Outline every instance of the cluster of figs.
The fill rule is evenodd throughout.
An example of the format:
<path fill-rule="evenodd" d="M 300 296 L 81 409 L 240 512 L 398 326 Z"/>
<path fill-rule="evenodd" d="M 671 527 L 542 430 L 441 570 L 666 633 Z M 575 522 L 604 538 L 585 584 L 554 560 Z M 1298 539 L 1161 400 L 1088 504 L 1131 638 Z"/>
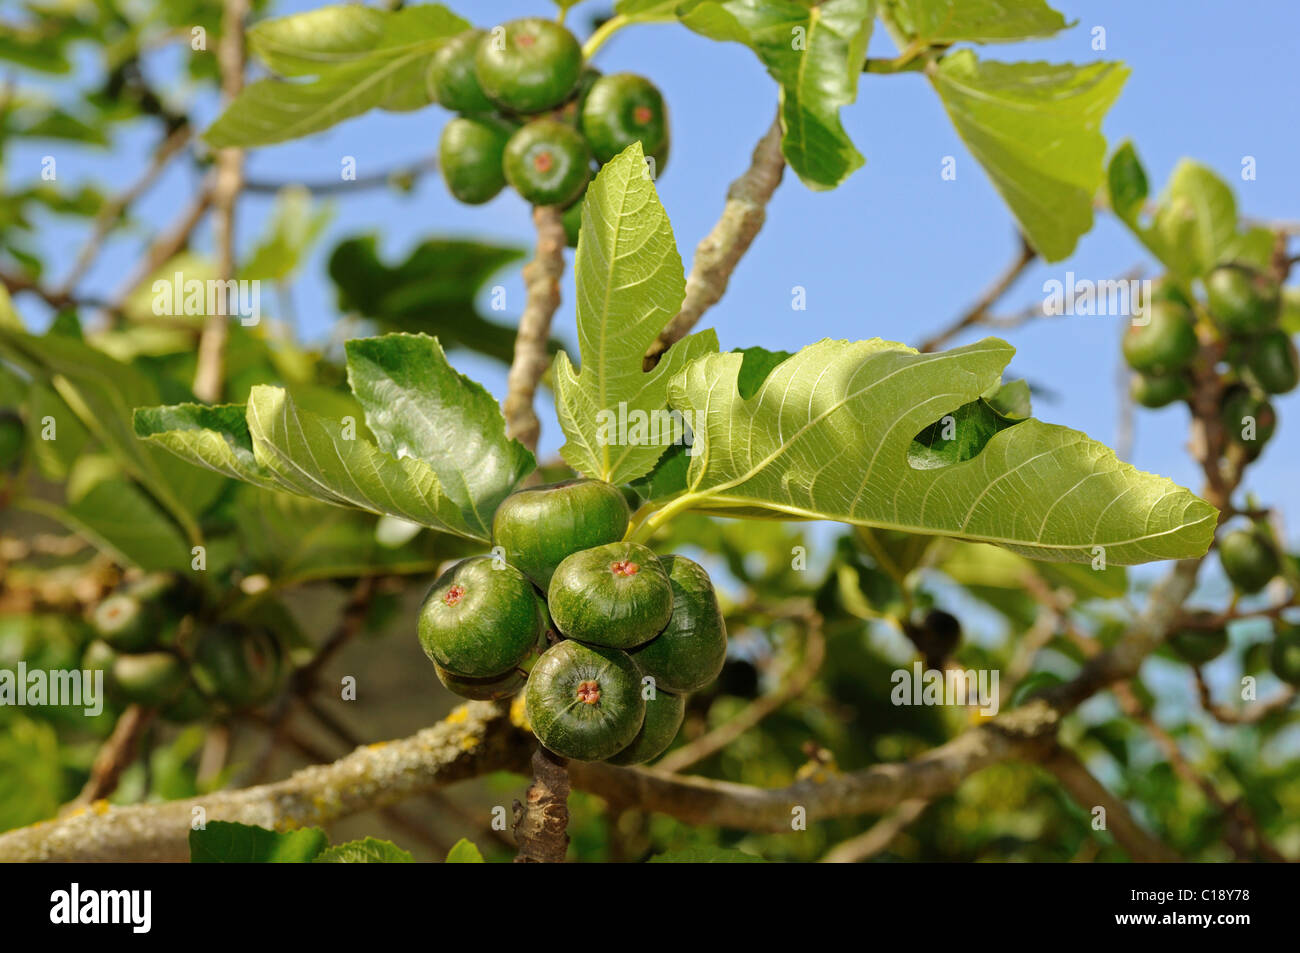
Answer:
<path fill-rule="evenodd" d="M 1290 334 L 1281 326 L 1282 296 L 1280 284 L 1272 275 L 1240 262 L 1226 262 L 1213 269 L 1204 279 L 1204 299 L 1197 298 L 1187 286 L 1166 278 L 1153 292 L 1146 324 L 1131 326 L 1121 345 L 1126 362 L 1135 372 L 1131 393 L 1137 403 L 1153 408 L 1192 398 L 1198 372 L 1210 371 L 1225 381 L 1219 409 L 1226 446 L 1238 448 L 1246 460 L 1256 459 L 1276 431 L 1277 417 L 1269 397 L 1290 392 L 1300 385 L 1300 356 Z M 1220 536 L 1217 548 L 1222 570 L 1239 595 L 1255 595 L 1284 572 L 1284 556 L 1266 520 L 1258 519 Z M 1169 638 L 1172 651 L 1189 664 L 1203 665 L 1222 654 L 1230 644 L 1227 630 L 1218 614 L 1198 610 Z M 1272 667 L 1279 679 L 1300 686 L 1300 627 L 1279 618 L 1273 622 Z M 1199 366 L 1213 354 L 1214 368 Z M 1207 340 L 1219 346 L 1208 350 L 1201 346 Z"/>
<path fill-rule="evenodd" d="M 418 639 L 445 687 L 466 698 L 487 700 L 509 697 L 523 689 L 527 722 L 540 743 L 560 757 L 625 765 L 650 761 L 668 748 L 682 723 L 687 695 L 712 683 L 723 669 L 727 648 L 725 624 L 711 580 L 701 565 L 681 555 L 658 556 L 644 545 L 624 540 L 631 513 L 622 491 L 610 484 L 586 478 L 519 490 L 504 500 L 493 517 L 493 553 L 460 560 L 437 578 L 420 607 Z"/>
<path fill-rule="evenodd" d="M 638 141 L 647 157 L 654 159 L 654 175 L 664 167 L 669 147 L 668 119 L 662 94 L 647 78 L 629 73 L 604 75 L 585 63 L 578 39 L 563 25 L 536 16 L 511 21 L 491 30 L 470 29 L 443 44 L 431 61 L 428 81 L 439 104 L 458 114 L 443 129 L 439 146 L 439 166 L 448 189 L 459 202 L 481 205 L 494 197 L 508 184 L 533 206 L 561 206 L 570 243 L 575 245 L 582 199 L 594 170 Z"/>

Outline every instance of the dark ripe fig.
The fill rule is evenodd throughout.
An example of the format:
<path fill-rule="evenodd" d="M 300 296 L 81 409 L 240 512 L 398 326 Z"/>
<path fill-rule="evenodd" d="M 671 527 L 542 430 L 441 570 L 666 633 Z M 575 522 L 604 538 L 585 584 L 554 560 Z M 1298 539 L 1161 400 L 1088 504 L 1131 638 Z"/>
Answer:
<path fill-rule="evenodd" d="M 504 187 L 506 182 L 502 164 L 505 147 L 513 131 L 510 125 L 493 117 L 472 118 L 458 117 L 447 123 L 442 132 L 439 147 L 439 167 L 448 191 L 459 201 L 472 205 L 485 203 L 497 195 Z"/>
<path fill-rule="evenodd" d="M 118 693 L 129 701 L 150 707 L 163 706 L 174 700 L 182 692 L 187 680 L 185 664 L 175 655 L 164 650 L 134 654 L 123 654 L 118 656 L 112 667 L 112 681 Z"/>
<path fill-rule="evenodd" d="M 583 65 L 581 47 L 575 36 L 560 24 L 538 17 L 528 17 L 511 21 L 484 33 L 476 49 L 475 70 L 479 85 L 489 98 L 506 110 L 522 114 L 536 114 L 560 105 L 572 94 L 579 81 Z"/>
<path fill-rule="evenodd" d="M 1271 668 L 1278 678 L 1292 685 L 1300 687 L 1300 627 L 1280 620 L 1275 625 L 1274 638 L 1270 654 Z"/>
<path fill-rule="evenodd" d="M 919 620 L 911 621 L 904 626 L 905 633 L 923 655 L 926 669 L 940 670 L 944 668 L 948 659 L 961 643 L 961 626 L 959 620 L 950 613 L 936 609 L 930 609 Z"/>
<path fill-rule="evenodd" d="M 575 479 L 516 491 L 501 503 L 493 518 L 493 544 L 502 548 L 506 562 L 518 569 L 545 592 L 556 568 L 564 558 L 576 552 L 622 539 L 630 520 L 630 510 L 620 491 L 614 485 L 595 480 Z"/>
<path fill-rule="evenodd" d="M 280 646 L 273 634 L 264 629 L 221 623 L 206 630 L 200 636 L 196 647 L 192 672 L 196 683 L 205 694 L 219 699 L 234 709 L 252 707 L 268 701 L 279 688 L 282 672 L 282 662 Z"/>
<path fill-rule="evenodd" d="M 467 678 L 456 675 L 435 662 L 434 666 L 438 679 L 450 691 L 462 697 L 473 700 L 497 700 L 513 696 L 523 687 L 527 680 L 527 675 L 521 668 L 514 668 L 495 678 Z"/>
<path fill-rule="evenodd" d="M 25 444 L 25 429 L 22 419 L 13 411 L 0 411 L 0 472 L 9 472 L 17 470 L 23 455 Z"/>
<path fill-rule="evenodd" d="M 123 592 L 108 595 L 95 609 L 92 618 L 92 625 L 98 635 L 113 648 L 123 651 L 137 651 L 150 647 L 155 643 L 160 627 L 160 618 L 152 603 L 143 603 L 134 597 Z"/>
<path fill-rule="evenodd" d="M 1139 371 L 1168 373 L 1182 369 L 1189 365 L 1197 353 L 1198 345 L 1191 313 L 1185 306 L 1168 301 L 1153 301 L 1149 306 L 1147 324 L 1131 324 L 1122 340 L 1122 348 L 1125 359 L 1132 368 Z"/>
<path fill-rule="evenodd" d="M 679 555 L 661 557 L 660 562 L 668 576 L 673 594 L 672 614 L 667 624 L 656 637 L 633 651 L 633 658 L 645 674 L 654 677 L 656 688 L 678 693 L 687 693 L 699 690 L 714 681 L 722 670 L 726 658 L 727 638 L 724 619 L 708 574 L 698 563 Z"/>
<path fill-rule="evenodd" d="M 606 760 L 610 763 L 623 766 L 641 764 L 654 759 L 667 750 L 676 736 L 684 718 L 686 700 L 684 696 L 656 689 L 653 696 L 646 699 L 646 710 L 641 729 L 629 745 Z"/>
<path fill-rule="evenodd" d="M 1176 401 L 1189 398 L 1192 393 L 1191 382 L 1182 374 L 1149 374 L 1137 373 L 1133 378 L 1130 390 L 1131 396 L 1135 402 L 1145 407 L 1154 409 L 1166 406 Z"/>
<path fill-rule="evenodd" d="M 602 163 L 608 162 L 633 143 L 639 141 L 645 155 L 657 157 L 668 145 L 668 120 L 662 94 L 652 83 L 643 77 L 628 73 L 621 73 L 601 77 L 594 82 L 583 103 L 580 116 L 580 127 L 598 161 Z"/>
<path fill-rule="evenodd" d="M 471 29 L 459 34 L 441 46 L 432 57 L 429 69 L 429 80 L 438 103 L 448 109 L 461 114 L 490 113 L 495 106 L 480 87 L 476 74 L 475 60 L 478 47 L 484 34 L 483 30 Z"/>
<path fill-rule="evenodd" d="M 640 672 L 627 654 L 621 650 L 581 644 L 568 640 L 557 643 L 544 653 L 530 673 L 525 693 L 526 716 L 536 737 L 549 750 L 560 756 L 583 761 L 604 760 L 626 748 L 636 737 L 641 728 L 646 711 L 646 702 L 642 695 Z"/>
<path fill-rule="evenodd" d="M 616 648 L 631 648 L 653 639 L 668 623 L 673 611 L 674 593 L 666 571 L 651 550 L 644 546 L 628 542 L 618 542 L 574 553 L 563 560 L 553 574 L 548 591 L 548 604 L 553 621 L 562 634 L 582 642 Z"/>
<path fill-rule="evenodd" d="M 1252 594 L 1260 591 L 1281 569 L 1279 557 L 1271 541 L 1259 527 L 1231 531 L 1220 539 L 1218 546 L 1220 561 L 1225 573 L 1237 590 L 1245 594 Z"/>
<path fill-rule="evenodd" d="M 1190 664 L 1198 666 L 1209 662 L 1223 653 L 1228 648 L 1229 638 L 1225 627 L 1190 626 L 1174 631 L 1169 637 L 1168 642 L 1174 653 Z M 1194 614 L 1197 619 L 1202 620 L 1212 618 L 1215 613 L 1199 612 Z"/>
<path fill-rule="evenodd" d="M 1290 392 L 1300 383 L 1300 356 L 1290 336 L 1284 330 L 1276 329 L 1264 334 L 1254 341 L 1245 362 L 1249 377 L 1260 389 L 1269 394 L 1280 394 Z"/>
<path fill-rule="evenodd" d="M 484 555 L 458 561 L 435 581 L 421 606 L 418 625 L 419 640 L 428 658 L 451 673 L 464 678 L 497 678 L 519 665 L 537 645 L 545 627 L 545 608 L 529 580 L 518 570 Z"/>
<path fill-rule="evenodd" d="M 1276 414 L 1270 402 L 1254 393 L 1245 385 L 1234 385 L 1225 392 L 1222 402 L 1222 423 L 1228 440 L 1243 446 L 1252 458 L 1258 456 L 1273 434 L 1276 426 Z"/>
<path fill-rule="evenodd" d="M 506 181 L 527 201 L 536 206 L 567 205 L 580 195 L 590 179 L 592 158 L 588 145 L 574 128 L 558 120 L 543 118 L 530 121 L 511 136 L 505 148 L 503 166 Z"/>
<path fill-rule="evenodd" d="M 1235 336 L 1254 336 L 1270 329 L 1276 324 L 1280 313 L 1280 293 L 1277 283 L 1269 277 L 1248 266 L 1233 264 L 1216 267 L 1205 280 L 1208 307 L 1215 322 L 1223 331 Z"/>

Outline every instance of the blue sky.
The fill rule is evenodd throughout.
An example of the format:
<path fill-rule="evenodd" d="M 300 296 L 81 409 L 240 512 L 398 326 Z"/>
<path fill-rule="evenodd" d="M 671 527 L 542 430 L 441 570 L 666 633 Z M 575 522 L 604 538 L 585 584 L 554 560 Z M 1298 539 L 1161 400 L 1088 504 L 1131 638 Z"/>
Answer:
<path fill-rule="evenodd" d="M 1008 262 L 1015 248 L 1011 215 L 957 137 L 931 88 L 917 75 L 864 76 L 857 103 L 844 111 L 844 123 L 868 163 L 835 192 L 813 193 L 789 173 L 770 206 L 768 223 L 705 324 L 715 326 L 724 348 L 753 345 L 793 350 L 820 337 L 859 339 L 877 336 L 913 344 L 952 320 Z M 1300 4 L 1278 0 L 1250 4 L 1250 16 L 1228 1 L 1190 3 L 1075 0 L 1054 5 L 1080 24 L 1052 40 L 985 49 L 985 57 L 1009 60 L 1124 60 L 1133 72 L 1104 129 L 1111 146 L 1133 137 L 1154 184 L 1161 184 L 1181 156 L 1193 156 L 1231 179 L 1245 214 L 1300 220 L 1300 98 L 1296 91 L 1294 38 L 1300 34 Z M 748 49 L 709 42 L 674 24 L 639 26 L 618 34 L 597 56 L 602 70 L 643 72 L 664 90 L 671 112 L 674 152 L 658 184 L 686 264 L 721 209 L 727 182 L 741 171 L 775 109 L 776 89 Z M 309 338 L 322 338 L 338 315 L 324 266 L 329 249 L 344 236 L 375 230 L 394 260 L 425 237 L 455 234 L 526 246 L 532 238 L 528 210 L 512 193 L 476 209 L 456 204 L 435 175 L 406 196 L 376 189 L 337 199 L 332 227 L 292 289 L 300 330 Z M 1040 321 L 1001 334 L 1019 349 L 1010 371 L 1052 391 L 1036 401 L 1036 415 L 1112 443 L 1116 437 L 1120 317 L 1079 317 Z M 249 175 L 262 179 L 319 181 L 337 178 L 341 156 L 355 156 L 360 177 L 421 158 L 434 151 L 445 112 L 431 108 L 412 114 L 369 114 L 304 141 L 258 150 L 249 159 Z M 142 168 L 153 133 L 127 131 L 110 151 L 69 149 L 60 143 L 22 143 L 10 153 L 6 181 L 27 181 L 45 153 L 59 156 L 59 179 L 67 188 L 86 178 L 111 189 L 134 179 Z M 1073 271 L 1079 278 L 1106 279 L 1148 260 L 1124 230 L 1103 216 L 1069 261 L 1033 267 L 1003 303 L 1007 313 L 1041 301 L 1043 282 Z M 1186 452 L 1186 410 L 1140 411 L 1132 462 L 1196 488 L 1201 482 Z M 1249 485 L 1267 501 L 1285 508 L 1300 473 L 1300 395 L 1277 401 L 1282 426 Z M 178 164 L 138 208 L 142 221 L 169 222 L 185 204 L 196 180 L 192 170 Z M 110 293 L 138 258 L 142 234 L 110 245 L 91 274 L 88 289 Z M 483 26 L 524 14 L 552 13 L 546 0 L 452 4 Z M 270 198 L 249 195 L 241 205 L 237 232 L 246 250 L 264 227 Z M 181 100 L 189 94 L 175 83 L 175 64 L 188 50 L 165 50 L 150 64 L 151 77 Z M 456 364 L 500 395 L 504 388 L 504 367 L 460 354 Z M 51 252 L 78 246 L 80 233 L 53 219 L 42 226 L 41 241 Z M 571 275 L 555 330 L 574 340 Z M 523 305 L 518 271 L 502 275 L 511 315 Z M 570 24 L 581 33 L 602 4 L 593 0 L 571 11 Z M 546 407 L 541 450 L 553 451 L 563 439 Z M 1257 158 L 1258 178 L 1242 183 L 1238 172 L 1244 155 Z M 790 304 L 793 286 L 807 288 L 807 311 L 794 312 Z M 957 158 L 956 181 L 940 179 L 941 161 L 948 154 Z M 310 9 L 320 4 L 297 0 L 276 5 L 278 14 Z M 891 56 L 892 44 L 878 31 L 871 53 Z M 1092 51 L 1092 28 L 1106 29 L 1106 51 Z M 207 120 L 215 115 L 216 103 L 202 102 L 196 111 Z"/>

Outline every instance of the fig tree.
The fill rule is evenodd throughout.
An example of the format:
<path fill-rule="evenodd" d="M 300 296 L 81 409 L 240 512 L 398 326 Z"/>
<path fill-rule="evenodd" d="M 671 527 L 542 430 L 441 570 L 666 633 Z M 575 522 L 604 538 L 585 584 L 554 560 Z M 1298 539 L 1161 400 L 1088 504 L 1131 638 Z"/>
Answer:
<path fill-rule="evenodd" d="M 273 634 L 261 628 L 230 624 L 220 624 L 209 628 L 201 634 L 195 649 L 192 672 L 196 683 L 205 694 L 221 700 L 234 709 L 253 707 L 269 700 L 279 688 L 282 672 L 281 649 Z"/>
<path fill-rule="evenodd" d="M 1196 355 L 1198 344 L 1191 313 L 1185 306 L 1169 301 L 1153 301 L 1148 309 L 1148 322 L 1144 324 L 1131 324 L 1122 341 L 1122 349 L 1126 360 L 1133 369 L 1146 372 L 1173 372 L 1186 367 Z"/>
<path fill-rule="evenodd" d="M 503 550 L 506 562 L 520 570 L 544 591 L 549 586 L 552 574 L 563 559 L 576 552 L 622 539 L 630 520 L 630 510 L 621 492 L 613 485 L 596 480 L 575 479 L 516 491 L 501 503 L 493 518 L 493 544 Z"/>
<path fill-rule="evenodd" d="M 484 34 L 483 30 L 471 29 L 459 34 L 441 46 L 431 58 L 428 77 L 438 103 L 448 109 L 461 114 L 480 114 L 492 112 L 495 105 L 485 94 L 478 81 L 475 66 L 476 53 Z"/>
<path fill-rule="evenodd" d="M 1300 356 L 1290 336 L 1282 329 L 1274 329 L 1263 334 L 1254 342 L 1246 358 L 1246 368 L 1250 378 L 1260 389 L 1269 394 L 1280 394 L 1290 392 L 1300 383 Z"/>
<path fill-rule="evenodd" d="M 1220 560 L 1223 570 L 1237 590 L 1247 595 L 1260 591 L 1281 569 L 1279 558 L 1274 546 L 1265 532 L 1258 527 L 1231 531 L 1219 541 L 1218 548 Z"/>
<path fill-rule="evenodd" d="M 462 678 L 491 679 L 504 675 L 521 663 L 537 645 L 545 629 L 545 608 L 529 580 L 518 570 L 484 555 L 460 560 L 437 579 L 426 596 L 419 612 L 418 637 L 427 656 L 437 665 Z"/>
<path fill-rule="evenodd" d="M 1300 687 L 1300 627 L 1280 620 L 1276 623 L 1273 642 L 1270 654 L 1271 668 L 1278 678 L 1296 687 Z"/>
<path fill-rule="evenodd" d="M 482 35 L 476 50 L 475 71 L 480 87 L 489 98 L 506 110 L 521 114 L 536 114 L 560 105 L 571 95 L 578 83 L 583 65 L 581 47 L 576 37 L 562 25 L 539 17 L 527 17 L 511 21 Z"/>
<path fill-rule="evenodd" d="M 506 184 L 502 164 L 505 148 L 513 129 L 506 123 L 493 117 L 458 117 L 448 122 L 443 130 L 439 145 L 439 168 L 449 192 L 459 201 L 472 205 L 485 203 L 497 195 Z"/>
<path fill-rule="evenodd" d="M 564 206 L 576 199 L 586 186 L 591 174 L 592 155 L 581 135 L 569 125 L 554 119 L 543 118 L 533 120 L 522 127 L 511 136 L 505 148 L 503 166 L 506 180 L 527 201 L 536 206 L 555 205 Z"/>
<path fill-rule="evenodd" d="M 630 744 L 606 760 L 615 765 L 635 765 L 651 761 L 667 750 L 676 736 L 684 717 L 686 700 L 684 696 L 656 689 L 654 695 L 646 700 L 646 709 L 642 727 Z"/>
<path fill-rule="evenodd" d="M 641 693 L 640 672 L 627 654 L 620 650 L 565 640 L 551 647 L 540 658 L 528 677 L 525 698 L 527 720 L 540 743 L 557 755 L 581 761 L 599 761 L 611 757 L 632 743 L 641 729 L 646 711 L 646 702 Z"/>
<path fill-rule="evenodd" d="M 668 122 L 663 98 L 659 90 L 646 78 L 629 73 L 621 73 L 599 77 L 592 85 L 581 108 L 580 127 L 598 161 L 605 164 L 634 142 L 640 141 L 645 155 L 658 157 L 668 144 Z"/>
<path fill-rule="evenodd" d="M 1208 307 L 1214 320 L 1223 331 L 1236 336 L 1253 336 L 1268 330 L 1276 324 L 1280 313 L 1280 295 L 1277 283 L 1271 278 L 1249 267 L 1238 264 L 1227 264 L 1215 268 L 1205 280 Z"/>
<path fill-rule="evenodd" d="M 665 569 L 650 549 L 636 543 L 618 542 L 581 551 L 566 557 L 555 570 L 548 589 L 548 603 L 553 622 L 562 634 L 585 643 L 617 648 L 632 648 L 653 639 L 667 625 L 673 612 L 674 592 Z"/>
<path fill-rule="evenodd" d="M 656 637 L 633 651 L 633 658 L 645 674 L 654 677 L 656 688 L 678 693 L 694 692 L 713 682 L 721 671 L 726 658 L 727 638 L 723 616 L 708 574 L 698 563 L 678 554 L 659 559 L 669 579 L 673 594 L 672 614 L 667 624 Z"/>

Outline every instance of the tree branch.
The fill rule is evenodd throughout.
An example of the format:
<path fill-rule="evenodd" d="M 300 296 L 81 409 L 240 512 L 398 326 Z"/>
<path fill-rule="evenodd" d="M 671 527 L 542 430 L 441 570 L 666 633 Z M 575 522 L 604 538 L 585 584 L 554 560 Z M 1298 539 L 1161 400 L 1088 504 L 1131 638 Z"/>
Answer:
<path fill-rule="evenodd" d="M 652 369 L 666 350 L 690 331 L 706 311 L 722 297 L 734 270 L 760 230 L 766 218 L 766 206 L 782 178 L 785 165 L 780 146 L 782 133 L 779 119 L 774 121 L 755 147 L 749 168 L 729 186 L 722 216 L 711 231 L 698 245 L 690 274 L 687 279 L 685 297 L 681 308 L 650 347 L 645 359 L 645 370 Z"/>
<path fill-rule="evenodd" d="M 217 278 L 221 281 L 229 280 L 235 273 L 235 208 L 243 180 L 243 151 L 238 149 L 223 149 L 218 152 L 213 199 L 216 212 L 214 234 L 217 251 Z M 221 399 L 225 373 L 225 353 L 229 332 L 229 303 L 216 314 L 208 316 L 199 341 L 196 373 L 193 388 L 195 396 L 201 401 L 215 403 Z M 217 54 L 222 80 L 223 99 L 228 103 L 234 100 L 242 90 L 245 59 L 243 24 L 248 12 L 248 0 L 224 0 L 220 39 Z"/>
<path fill-rule="evenodd" d="M 559 208 L 538 206 L 532 211 L 537 234 L 536 256 L 523 270 L 527 299 L 519 324 L 512 363 L 507 377 L 507 394 L 503 408 L 508 433 L 535 452 L 540 432 L 540 424 L 533 405 L 537 387 L 549 364 L 547 347 L 553 317 L 560 304 L 559 284 L 563 276 L 566 238 Z"/>
<path fill-rule="evenodd" d="M 79 807 L 107 797 L 116 789 L 122 773 L 134 762 L 137 756 L 139 739 L 153 719 L 156 710 L 132 704 L 121 713 L 110 736 L 96 754 L 89 777 L 78 796 L 69 806 Z"/>
<path fill-rule="evenodd" d="M 1031 247 L 1022 234 L 1017 233 L 1018 245 L 1016 257 L 981 295 L 971 307 L 949 326 L 924 341 L 918 348 L 923 352 L 936 351 L 965 329 L 983 323 L 987 318 L 990 311 L 1037 257 L 1035 250 Z"/>

